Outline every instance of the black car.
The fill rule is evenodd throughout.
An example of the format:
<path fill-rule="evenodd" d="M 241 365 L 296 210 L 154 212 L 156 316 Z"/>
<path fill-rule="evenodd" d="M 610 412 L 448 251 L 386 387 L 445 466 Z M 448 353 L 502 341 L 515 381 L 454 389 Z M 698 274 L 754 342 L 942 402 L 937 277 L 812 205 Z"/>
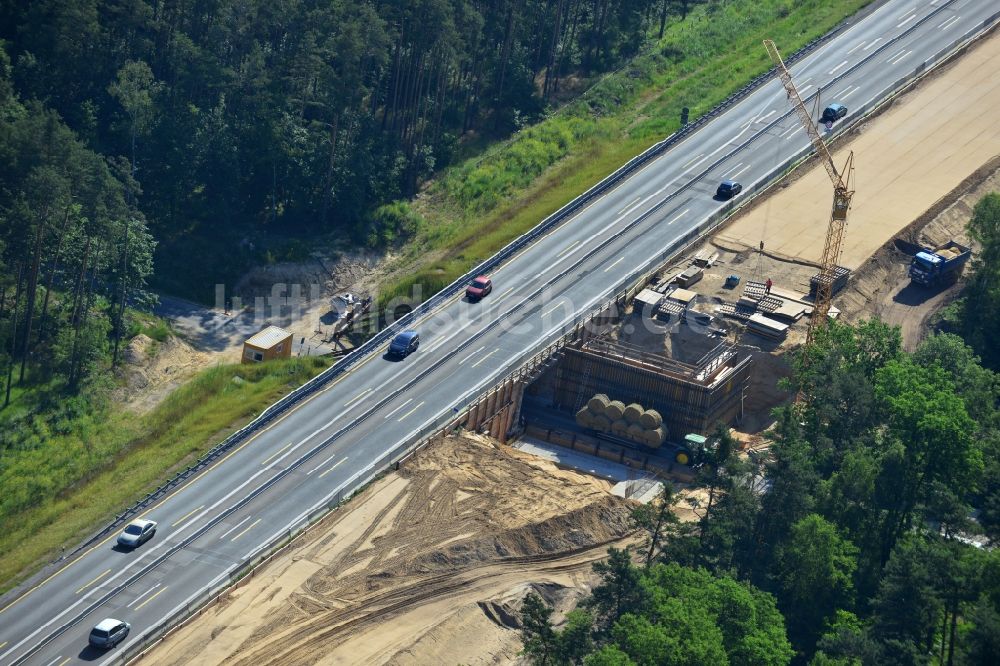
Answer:
<path fill-rule="evenodd" d="M 821 122 L 826 123 L 832 123 L 844 117 L 848 110 L 846 107 L 838 103 L 833 103 L 828 106 L 824 110 L 821 118 Z"/>
<path fill-rule="evenodd" d="M 720 199 L 729 199 L 739 194 L 742 190 L 742 186 L 739 182 L 731 180 L 725 180 L 717 187 L 716 197 Z"/>
<path fill-rule="evenodd" d="M 413 352 L 417 350 L 419 343 L 419 334 L 413 330 L 404 330 L 395 336 L 390 344 L 387 352 L 390 357 L 400 358 L 404 358 Z"/>

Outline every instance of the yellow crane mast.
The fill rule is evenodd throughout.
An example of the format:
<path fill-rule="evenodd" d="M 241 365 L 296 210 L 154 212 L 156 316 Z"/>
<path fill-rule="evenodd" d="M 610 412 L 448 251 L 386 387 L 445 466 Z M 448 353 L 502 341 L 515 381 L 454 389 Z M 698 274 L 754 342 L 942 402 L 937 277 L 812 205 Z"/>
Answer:
<path fill-rule="evenodd" d="M 764 40 L 764 45 L 776 68 L 777 73 L 797 114 L 834 186 L 834 198 L 822 256 L 820 277 L 817 289 L 814 309 L 809 324 L 806 345 L 810 345 L 817 327 L 825 325 L 831 304 L 832 290 L 837 262 L 839 258 L 851 202 L 854 192 L 851 188 L 853 179 L 853 152 L 850 153 L 843 169 L 839 173 L 826 145 L 795 87 L 790 74 L 772 40 Z"/>

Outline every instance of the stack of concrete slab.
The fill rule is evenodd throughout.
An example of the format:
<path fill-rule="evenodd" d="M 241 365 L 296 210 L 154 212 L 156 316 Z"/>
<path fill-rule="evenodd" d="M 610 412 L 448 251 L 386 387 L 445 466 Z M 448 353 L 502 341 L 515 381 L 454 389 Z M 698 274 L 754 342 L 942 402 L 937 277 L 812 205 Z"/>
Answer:
<path fill-rule="evenodd" d="M 756 313 L 748 318 L 747 326 L 749 331 L 766 338 L 780 340 L 786 337 L 789 326 L 762 314 Z"/>

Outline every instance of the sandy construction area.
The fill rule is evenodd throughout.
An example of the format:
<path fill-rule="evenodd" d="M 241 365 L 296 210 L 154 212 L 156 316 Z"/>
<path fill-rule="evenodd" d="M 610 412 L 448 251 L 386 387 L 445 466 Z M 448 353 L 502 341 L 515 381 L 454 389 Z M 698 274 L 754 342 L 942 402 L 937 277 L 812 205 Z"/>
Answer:
<path fill-rule="evenodd" d="M 1000 133 L 997 129 L 996 110 L 1000 105 L 1000 81 L 995 64 L 1000 61 L 1000 33 L 995 33 L 947 67 L 895 102 L 888 110 L 859 128 L 857 135 L 840 144 L 833 156 L 839 170 L 851 149 L 855 154 L 855 193 L 840 264 L 855 270 L 878 248 L 995 155 L 1000 155 Z M 755 248 L 763 238 L 768 251 L 813 262 L 820 261 L 832 197 L 832 187 L 825 171 L 818 162 L 787 187 L 772 194 L 717 234 L 721 241 Z"/>
<path fill-rule="evenodd" d="M 201 617 L 169 637 L 144 659 L 142 664 L 415 664 L 446 663 L 483 664 L 516 661 L 521 647 L 515 618 L 524 594 L 534 588 L 558 607 L 567 607 L 590 588 L 592 562 L 606 557 L 607 546 L 632 541 L 629 503 L 608 493 L 609 483 L 572 472 L 478 436 L 453 437 L 429 446 L 400 471 L 386 475 L 285 551 L 250 580 L 227 594 Z"/>

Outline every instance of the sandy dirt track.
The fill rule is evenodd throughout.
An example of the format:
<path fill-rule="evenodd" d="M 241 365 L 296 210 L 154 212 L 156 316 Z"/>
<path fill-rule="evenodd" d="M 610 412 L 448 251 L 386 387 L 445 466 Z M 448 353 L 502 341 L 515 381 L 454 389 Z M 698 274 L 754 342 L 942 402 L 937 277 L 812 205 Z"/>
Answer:
<path fill-rule="evenodd" d="M 453 437 L 430 445 L 400 471 L 386 475 L 288 549 L 246 583 L 233 590 L 199 618 L 166 639 L 142 664 L 347 664 L 512 663 L 521 647 L 515 617 L 524 593 L 533 588 L 559 607 L 571 603 L 589 588 L 592 562 L 605 558 L 607 547 L 632 541 L 629 503 L 608 493 L 609 483 L 566 470 L 508 447 L 500 447 L 479 436 Z"/>
<path fill-rule="evenodd" d="M 995 63 L 1000 62 L 1000 32 L 996 32 L 952 64 L 894 102 L 891 108 L 860 127 L 856 135 L 833 153 L 838 170 L 843 166 L 849 150 L 855 151 L 855 193 L 840 264 L 855 270 L 878 248 L 1000 151 L 1000 133 L 997 129 L 996 109 L 1000 107 L 1000 80 Z M 820 259 L 832 200 L 832 187 L 825 171 L 817 161 L 791 185 L 772 194 L 718 234 L 719 240 L 755 248 L 763 238 L 768 251 L 817 263 Z M 837 101 L 827 95 L 825 102 Z"/>

